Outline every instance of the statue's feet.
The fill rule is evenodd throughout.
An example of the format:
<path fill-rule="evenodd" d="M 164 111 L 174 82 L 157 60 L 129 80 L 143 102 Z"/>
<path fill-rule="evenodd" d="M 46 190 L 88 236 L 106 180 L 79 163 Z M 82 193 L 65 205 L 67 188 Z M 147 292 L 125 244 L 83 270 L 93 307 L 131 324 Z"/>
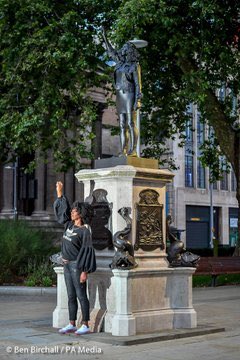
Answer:
<path fill-rule="evenodd" d="M 118 157 L 123 157 L 127 156 L 127 153 L 120 153 L 119 152 Z"/>
<path fill-rule="evenodd" d="M 118 158 L 119 157 L 127 156 L 127 148 L 126 147 L 122 149 L 121 148 L 121 152 L 118 154 Z"/>
<path fill-rule="evenodd" d="M 132 150 L 134 151 L 129 151 L 128 154 L 129 156 L 136 157 L 138 156 L 136 150 Z"/>

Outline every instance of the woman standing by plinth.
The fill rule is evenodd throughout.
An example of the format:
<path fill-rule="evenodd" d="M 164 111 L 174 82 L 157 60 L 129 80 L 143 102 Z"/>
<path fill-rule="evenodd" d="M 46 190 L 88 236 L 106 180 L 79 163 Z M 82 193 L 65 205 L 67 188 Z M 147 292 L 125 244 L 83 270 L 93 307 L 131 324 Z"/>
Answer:
<path fill-rule="evenodd" d="M 63 194 L 63 182 L 56 182 L 57 199 L 54 203 L 54 210 L 58 222 L 65 225 L 65 227 L 61 249 L 64 266 L 64 277 L 66 285 L 68 297 L 69 320 L 69 324 L 59 330 L 59 333 L 64 334 L 73 332 L 77 335 L 87 334 L 90 331 L 88 322 L 90 317 L 89 312 L 89 301 L 87 295 L 86 288 L 87 274 L 96 271 L 96 265 L 95 252 L 92 244 L 91 231 L 88 225 L 91 219 L 91 213 L 89 204 L 76 201 L 70 208 L 68 200 Z M 82 322 L 81 327 L 77 329 L 76 324 L 78 305 L 77 298 L 79 301 L 81 306 L 82 316 Z"/>

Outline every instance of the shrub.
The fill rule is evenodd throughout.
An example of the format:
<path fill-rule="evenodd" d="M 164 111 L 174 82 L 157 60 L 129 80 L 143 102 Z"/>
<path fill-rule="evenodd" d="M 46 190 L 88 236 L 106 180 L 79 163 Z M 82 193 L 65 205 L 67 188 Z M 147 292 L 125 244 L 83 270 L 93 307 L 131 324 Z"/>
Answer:
<path fill-rule="evenodd" d="M 34 259 L 29 259 L 28 263 L 26 267 L 22 269 L 21 273 L 25 275 L 26 276 L 25 285 L 28 286 L 47 286 L 45 287 L 51 286 L 56 283 L 56 274 L 54 271 L 52 266 L 49 261 L 43 258 L 42 261 L 37 258 L 32 258 Z"/>
<path fill-rule="evenodd" d="M 193 287 L 206 287 L 211 286 L 211 282 L 212 280 L 211 275 L 193 275 L 192 281 Z"/>
<path fill-rule="evenodd" d="M 218 286 L 223 285 L 233 285 L 240 284 L 240 274 L 227 274 L 225 275 L 219 275 L 217 278 L 217 284 Z M 211 286 L 212 282 L 212 278 L 211 275 L 193 275 L 193 287 L 206 287 Z"/>
<path fill-rule="evenodd" d="M 43 256 L 48 259 L 49 255 L 56 251 L 52 245 L 52 240 L 49 234 L 41 230 L 30 227 L 28 223 L 24 221 L 4 220 L 0 220 L 0 266 L 1 270 L 0 275 L 0 282 L 8 281 L 9 277 L 19 275 L 22 269 L 27 265 L 30 258 L 37 258 L 42 259 Z"/>

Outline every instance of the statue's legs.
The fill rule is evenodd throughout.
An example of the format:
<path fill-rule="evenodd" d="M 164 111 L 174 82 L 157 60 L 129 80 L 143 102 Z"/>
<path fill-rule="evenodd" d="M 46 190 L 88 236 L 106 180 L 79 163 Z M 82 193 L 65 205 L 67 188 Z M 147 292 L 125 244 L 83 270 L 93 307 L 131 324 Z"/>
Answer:
<path fill-rule="evenodd" d="M 120 138 L 121 144 L 122 154 L 126 155 L 127 153 L 128 141 L 129 139 L 128 134 L 127 123 L 126 114 L 119 114 L 120 128 Z"/>
<path fill-rule="evenodd" d="M 130 137 L 130 146 L 128 154 L 132 156 L 137 156 L 137 152 L 136 150 L 138 138 L 138 130 L 136 126 L 136 112 L 131 112 L 133 113 L 127 113 L 127 119 L 129 131 Z"/>

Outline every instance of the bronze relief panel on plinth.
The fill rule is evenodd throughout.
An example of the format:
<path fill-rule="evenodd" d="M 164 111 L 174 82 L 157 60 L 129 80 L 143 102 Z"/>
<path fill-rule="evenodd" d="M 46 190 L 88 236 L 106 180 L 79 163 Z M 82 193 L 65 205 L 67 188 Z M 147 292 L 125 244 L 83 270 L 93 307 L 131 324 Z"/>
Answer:
<path fill-rule="evenodd" d="M 162 220 L 163 212 L 163 205 L 158 202 L 159 194 L 157 191 L 151 189 L 145 189 L 139 193 L 140 200 L 136 207 L 136 218 L 137 224 L 136 231 L 137 229 L 136 238 L 136 242 L 134 246 L 136 250 L 140 248 L 145 251 L 149 251 L 153 250 L 157 248 L 164 249 L 163 232 L 163 224 Z"/>

